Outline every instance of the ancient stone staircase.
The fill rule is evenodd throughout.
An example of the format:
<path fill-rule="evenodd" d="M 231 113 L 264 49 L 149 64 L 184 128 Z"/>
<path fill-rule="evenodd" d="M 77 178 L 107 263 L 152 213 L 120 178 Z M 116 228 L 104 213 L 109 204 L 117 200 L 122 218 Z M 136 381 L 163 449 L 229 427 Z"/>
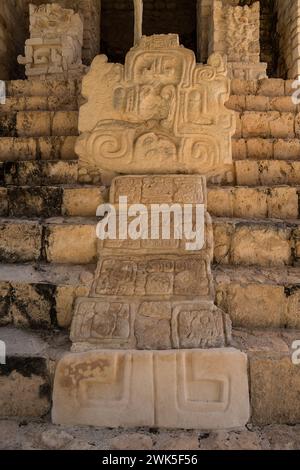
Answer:
<path fill-rule="evenodd" d="M 0 152 L 1 170 L 0 209 L 0 290 L 0 338 L 9 344 L 8 365 L 0 370 L 0 380 L 3 384 L 4 398 L 3 415 L 41 416 L 50 410 L 51 388 L 55 363 L 61 352 L 69 349 L 68 334 L 75 297 L 87 295 L 96 261 L 95 210 L 107 196 L 107 189 L 78 169 L 74 148 L 77 132 L 78 105 L 80 100 L 80 84 L 76 82 L 18 82 L 7 82 L 7 103 L 0 106 Z M 299 208 L 300 166 L 300 111 L 291 101 L 291 81 L 265 80 L 258 82 L 236 81 L 232 82 L 232 95 L 227 105 L 238 113 L 238 127 L 233 143 L 234 165 L 220 178 L 214 178 L 209 185 L 209 210 L 214 219 L 216 303 L 231 315 L 234 329 L 234 345 L 248 353 L 251 396 L 252 422 L 259 424 L 300 422 L 300 407 L 298 403 L 300 369 L 291 363 L 291 345 L 295 339 L 300 339 L 300 231 Z"/>

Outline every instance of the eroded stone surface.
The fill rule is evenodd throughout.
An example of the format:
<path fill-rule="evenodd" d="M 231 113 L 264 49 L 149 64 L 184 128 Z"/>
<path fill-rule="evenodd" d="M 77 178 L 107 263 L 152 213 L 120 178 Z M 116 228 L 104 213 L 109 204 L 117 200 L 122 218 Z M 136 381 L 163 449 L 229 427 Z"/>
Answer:
<path fill-rule="evenodd" d="M 66 355 L 58 364 L 55 379 L 53 399 L 54 403 L 52 414 L 53 422 L 59 424 L 84 424 L 113 427 L 124 426 L 154 426 L 174 428 L 214 429 L 244 426 L 249 418 L 249 407 L 247 369 L 247 357 L 235 349 L 217 349 L 219 350 L 167 351 L 154 352 L 140 351 L 99 351 Z"/>
<path fill-rule="evenodd" d="M 38 6 L 32 4 L 29 6 L 30 20 L 30 37 L 25 44 L 25 57 L 19 56 L 18 59 L 19 63 L 26 65 L 26 74 L 28 78 L 39 78 L 44 80 L 51 77 L 56 78 L 73 78 L 82 75 L 85 69 L 81 62 L 83 41 L 83 22 L 79 14 L 70 9 L 64 9 L 57 3 Z"/>
<path fill-rule="evenodd" d="M 214 306 L 212 302 L 172 302 L 137 300 L 131 300 L 124 298 L 112 298 L 86 298 L 78 299 L 71 333 L 71 339 L 74 343 L 73 350 L 97 348 L 126 349 L 134 348 L 155 350 L 221 347 L 225 346 L 230 338 L 230 322 L 225 314 Z"/>
<path fill-rule="evenodd" d="M 79 130 L 83 133 L 76 144 L 76 151 L 80 157 L 81 167 L 131 174 L 156 173 L 212 173 L 225 164 L 231 163 L 231 136 L 234 131 L 235 123 L 234 114 L 223 106 L 229 95 L 229 82 L 226 76 L 226 67 L 221 56 L 217 54 L 211 55 L 206 66 L 196 65 L 194 52 L 179 46 L 178 35 L 156 35 L 144 38 L 127 55 L 125 65 L 107 63 L 107 57 L 102 55 L 95 58 L 90 71 L 83 81 L 82 93 L 89 101 L 80 109 Z"/>
<path fill-rule="evenodd" d="M 223 2 L 219 0 L 212 1 L 211 28 L 209 50 L 213 52 L 218 52 L 222 54 L 226 54 L 228 59 L 228 67 L 231 78 L 251 80 L 266 78 L 267 63 L 260 63 L 260 6 L 259 2 L 254 2 L 251 6 L 245 5 L 235 5 L 234 2 Z"/>

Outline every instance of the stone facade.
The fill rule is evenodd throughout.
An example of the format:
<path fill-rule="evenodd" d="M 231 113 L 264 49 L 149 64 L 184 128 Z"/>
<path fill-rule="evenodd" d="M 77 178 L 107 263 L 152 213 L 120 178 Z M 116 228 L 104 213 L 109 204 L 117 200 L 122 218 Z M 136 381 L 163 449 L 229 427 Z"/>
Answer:
<path fill-rule="evenodd" d="M 24 44 L 26 25 L 18 20 L 22 18 L 24 10 L 25 0 L 12 0 L 10 1 L 4 1 L 1 3 L 0 20 L 0 79 L 5 80 L 16 77 L 17 76 L 16 57 L 22 51 Z"/>
<path fill-rule="evenodd" d="M 24 76 L 24 70 L 22 66 L 18 66 L 17 61 L 17 56 L 24 53 L 24 45 L 29 33 L 29 3 L 38 6 L 46 3 L 51 4 L 55 3 L 64 8 L 73 9 L 75 12 L 80 14 L 84 24 L 83 39 L 82 58 L 84 65 L 90 65 L 93 59 L 100 51 L 100 18 L 101 0 L 49 0 L 46 2 L 43 0 L 3 0 L 0 15 L 0 79 L 5 80 Z M 20 24 L 18 18 L 24 18 Z"/>
<path fill-rule="evenodd" d="M 258 1 L 249 6 L 247 5 L 243 6 L 228 4 L 221 0 L 213 0 L 211 7 L 211 21 L 209 43 L 209 53 L 217 52 L 227 56 L 229 73 L 229 77 L 249 80 L 254 79 L 266 78 L 267 64 L 260 63 L 260 6 Z"/>
<path fill-rule="evenodd" d="M 51 77 L 64 79 L 80 77 L 84 72 L 84 67 L 82 63 L 83 29 L 83 23 L 80 15 L 75 13 L 70 9 L 64 9 L 59 5 L 54 3 L 38 6 L 30 5 L 30 37 L 25 44 L 25 57 L 19 56 L 18 61 L 26 66 L 26 74 L 29 79 L 36 78 L 44 80 Z"/>

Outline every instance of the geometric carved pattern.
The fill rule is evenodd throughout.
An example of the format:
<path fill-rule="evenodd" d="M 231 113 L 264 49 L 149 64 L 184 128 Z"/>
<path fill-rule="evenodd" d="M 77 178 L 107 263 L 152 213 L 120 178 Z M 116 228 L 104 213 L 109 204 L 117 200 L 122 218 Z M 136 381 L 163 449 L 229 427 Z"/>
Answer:
<path fill-rule="evenodd" d="M 126 349 L 159 350 L 225 347 L 230 341 L 231 327 L 229 318 L 214 305 L 214 288 L 211 270 L 212 252 L 212 222 L 206 210 L 204 210 L 204 246 L 191 252 L 186 250 L 186 241 L 173 238 L 164 241 L 160 233 L 157 240 L 108 239 L 99 242 L 99 257 L 94 279 L 88 297 L 77 299 L 71 331 L 71 339 L 73 343 L 72 351 L 87 351 L 93 349 Z M 205 177 L 197 175 L 158 175 L 154 176 L 121 176 L 113 180 L 110 193 L 110 201 L 116 208 L 120 196 L 128 197 L 128 203 L 142 203 L 147 207 L 165 202 L 176 205 L 202 203 L 206 207 L 207 195 Z"/>
<path fill-rule="evenodd" d="M 161 350 L 185 348 L 185 349 L 219 347 L 225 346 L 225 337 L 228 341 L 230 334 L 230 325 L 226 320 L 225 314 L 210 302 L 167 301 L 138 299 L 134 301 L 123 297 L 117 297 L 112 300 L 106 297 L 101 298 L 78 298 L 76 306 L 75 315 L 71 331 L 71 339 L 74 343 L 72 351 L 80 351 L 103 348 L 112 349 L 140 349 Z"/>
<path fill-rule="evenodd" d="M 226 77 L 226 66 L 221 55 L 215 54 L 210 57 L 207 65 L 197 65 L 193 52 L 180 46 L 178 35 L 171 34 L 143 37 L 138 45 L 131 49 L 126 58 L 125 65 L 107 63 L 106 56 L 99 56 L 95 58 L 90 71 L 84 79 L 82 93 L 88 101 L 80 109 L 79 129 L 82 133 L 77 142 L 76 149 L 82 164 L 104 170 L 130 174 L 200 173 L 208 174 L 231 162 L 231 138 L 235 129 L 235 114 L 223 105 L 229 97 L 229 81 Z"/>
<path fill-rule="evenodd" d="M 173 351 L 95 351 L 66 355 L 58 364 L 55 376 L 52 417 L 54 422 L 67 425 L 75 424 L 116 427 L 123 426 L 153 426 L 173 428 L 220 429 L 244 426 L 249 418 L 248 382 L 247 377 L 247 356 L 236 350 L 228 348 L 215 350 Z"/>

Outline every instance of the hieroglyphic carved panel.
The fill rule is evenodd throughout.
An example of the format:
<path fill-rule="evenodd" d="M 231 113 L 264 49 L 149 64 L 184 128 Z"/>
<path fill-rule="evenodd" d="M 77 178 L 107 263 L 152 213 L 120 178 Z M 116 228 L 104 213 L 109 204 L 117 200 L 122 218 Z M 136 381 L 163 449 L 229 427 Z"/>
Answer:
<path fill-rule="evenodd" d="M 75 424 L 116 427 L 123 426 L 135 427 L 141 426 L 195 429 L 224 429 L 244 426 L 249 418 L 249 396 L 247 374 L 247 356 L 237 350 L 228 348 L 215 350 L 173 351 L 97 351 L 66 355 L 58 364 L 55 376 L 52 417 L 54 423 L 69 425 Z"/>
<path fill-rule="evenodd" d="M 138 299 L 119 297 L 110 298 L 106 297 L 78 298 L 71 330 L 71 339 L 73 343 L 73 351 L 81 351 L 104 348 L 109 349 L 148 349 L 153 350 L 204 348 L 223 347 L 229 343 L 231 335 L 231 328 L 230 323 L 226 315 L 214 306 L 213 302 L 164 301 L 157 299 Z"/>
<path fill-rule="evenodd" d="M 80 157 L 80 165 L 88 167 L 128 174 L 159 173 L 196 173 L 209 174 L 232 161 L 231 148 L 231 138 L 235 129 L 235 115 L 223 105 L 229 97 L 229 81 L 226 77 L 226 66 L 220 54 L 215 54 L 210 57 L 207 65 L 197 65 L 193 52 L 180 46 L 178 36 L 170 34 L 143 37 L 138 45 L 130 50 L 126 57 L 125 66 L 108 63 L 105 56 L 96 57 L 89 72 L 83 81 L 82 94 L 89 101 L 80 108 L 79 129 L 82 133 L 77 142 L 76 151 Z"/>
<path fill-rule="evenodd" d="M 83 22 L 79 14 L 70 9 L 64 9 L 58 3 L 37 6 L 30 4 L 30 37 L 25 44 L 25 57 L 19 56 L 17 61 L 21 64 L 26 65 L 26 74 L 28 78 L 38 78 L 42 79 L 51 78 L 62 78 L 66 79 L 79 77 L 85 72 L 86 68 L 82 64 L 83 30 Z"/>
<path fill-rule="evenodd" d="M 122 348 L 127 349 L 135 346 L 133 331 L 133 323 L 135 315 L 135 309 L 134 304 L 130 305 L 128 301 L 106 299 L 88 298 L 80 298 L 77 300 L 71 332 L 71 341 L 90 344 L 90 348 L 94 345 L 100 344 L 104 347 L 115 348 Z"/>
<path fill-rule="evenodd" d="M 121 196 L 126 196 L 129 205 L 137 203 L 144 204 L 162 204 L 166 203 L 191 204 L 207 204 L 207 194 L 206 181 L 204 177 L 197 175 L 168 175 L 160 176 L 124 176 L 114 178 L 110 190 L 110 203 L 117 204 Z"/>
<path fill-rule="evenodd" d="M 92 292 L 93 296 L 109 295 L 140 296 L 158 296 L 165 297 L 171 295 L 175 297 L 183 296 L 192 298 L 196 295 L 209 299 L 213 298 L 213 282 L 210 270 L 210 262 L 201 256 L 152 256 L 148 255 L 141 257 L 122 257 L 118 256 L 100 257 L 97 269 L 96 276 Z"/>
<path fill-rule="evenodd" d="M 148 211 L 148 232 L 149 236 L 147 239 L 139 238 L 134 240 L 128 237 L 124 239 L 117 238 L 113 239 L 108 238 L 104 240 L 99 239 L 97 244 L 99 256 L 102 254 L 115 256 L 117 250 L 118 255 L 142 255 L 150 253 L 157 254 L 179 254 L 184 255 L 188 253 L 200 254 L 201 251 L 201 257 L 210 263 L 213 258 L 213 229 L 212 220 L 208 212 L 204 212 L 204 223 L 203 232 L 204 244 L 200 250 L 196 244 L 187 251 L 187 244 L 195 242 L 195 238 L 191 239 L 185 233 L 183 224 L 184 220 L 184 215 L 177 220 L 169 210 L 165 211 L 162 210 L 159 214 L 159 219 L 156 226 L 152 219 L 151 208 L 148 204 L 146 207 Z M 163 220 L 163 214 L 170 222 L 170 236 L 167 240 L 162 238 Z M 159 234 L 157 239 L 151 238 L 150 230 L 156 227 Z M 193 209 L 191 222 L 194 233 L 196 230 L 195 211 Z M 118 229 L 119 225 L 119 219 L 123 220 L 119 215 L 118 206 L 115 206 L 117 223 L 116 224 Z M 128 216 L 128 226 L 135 217 Z M 177 234 L 181 227 L 182 231 L 182 237 L 178 238 Z M 198 236 L 200 228 L 198 226 Z"/>

